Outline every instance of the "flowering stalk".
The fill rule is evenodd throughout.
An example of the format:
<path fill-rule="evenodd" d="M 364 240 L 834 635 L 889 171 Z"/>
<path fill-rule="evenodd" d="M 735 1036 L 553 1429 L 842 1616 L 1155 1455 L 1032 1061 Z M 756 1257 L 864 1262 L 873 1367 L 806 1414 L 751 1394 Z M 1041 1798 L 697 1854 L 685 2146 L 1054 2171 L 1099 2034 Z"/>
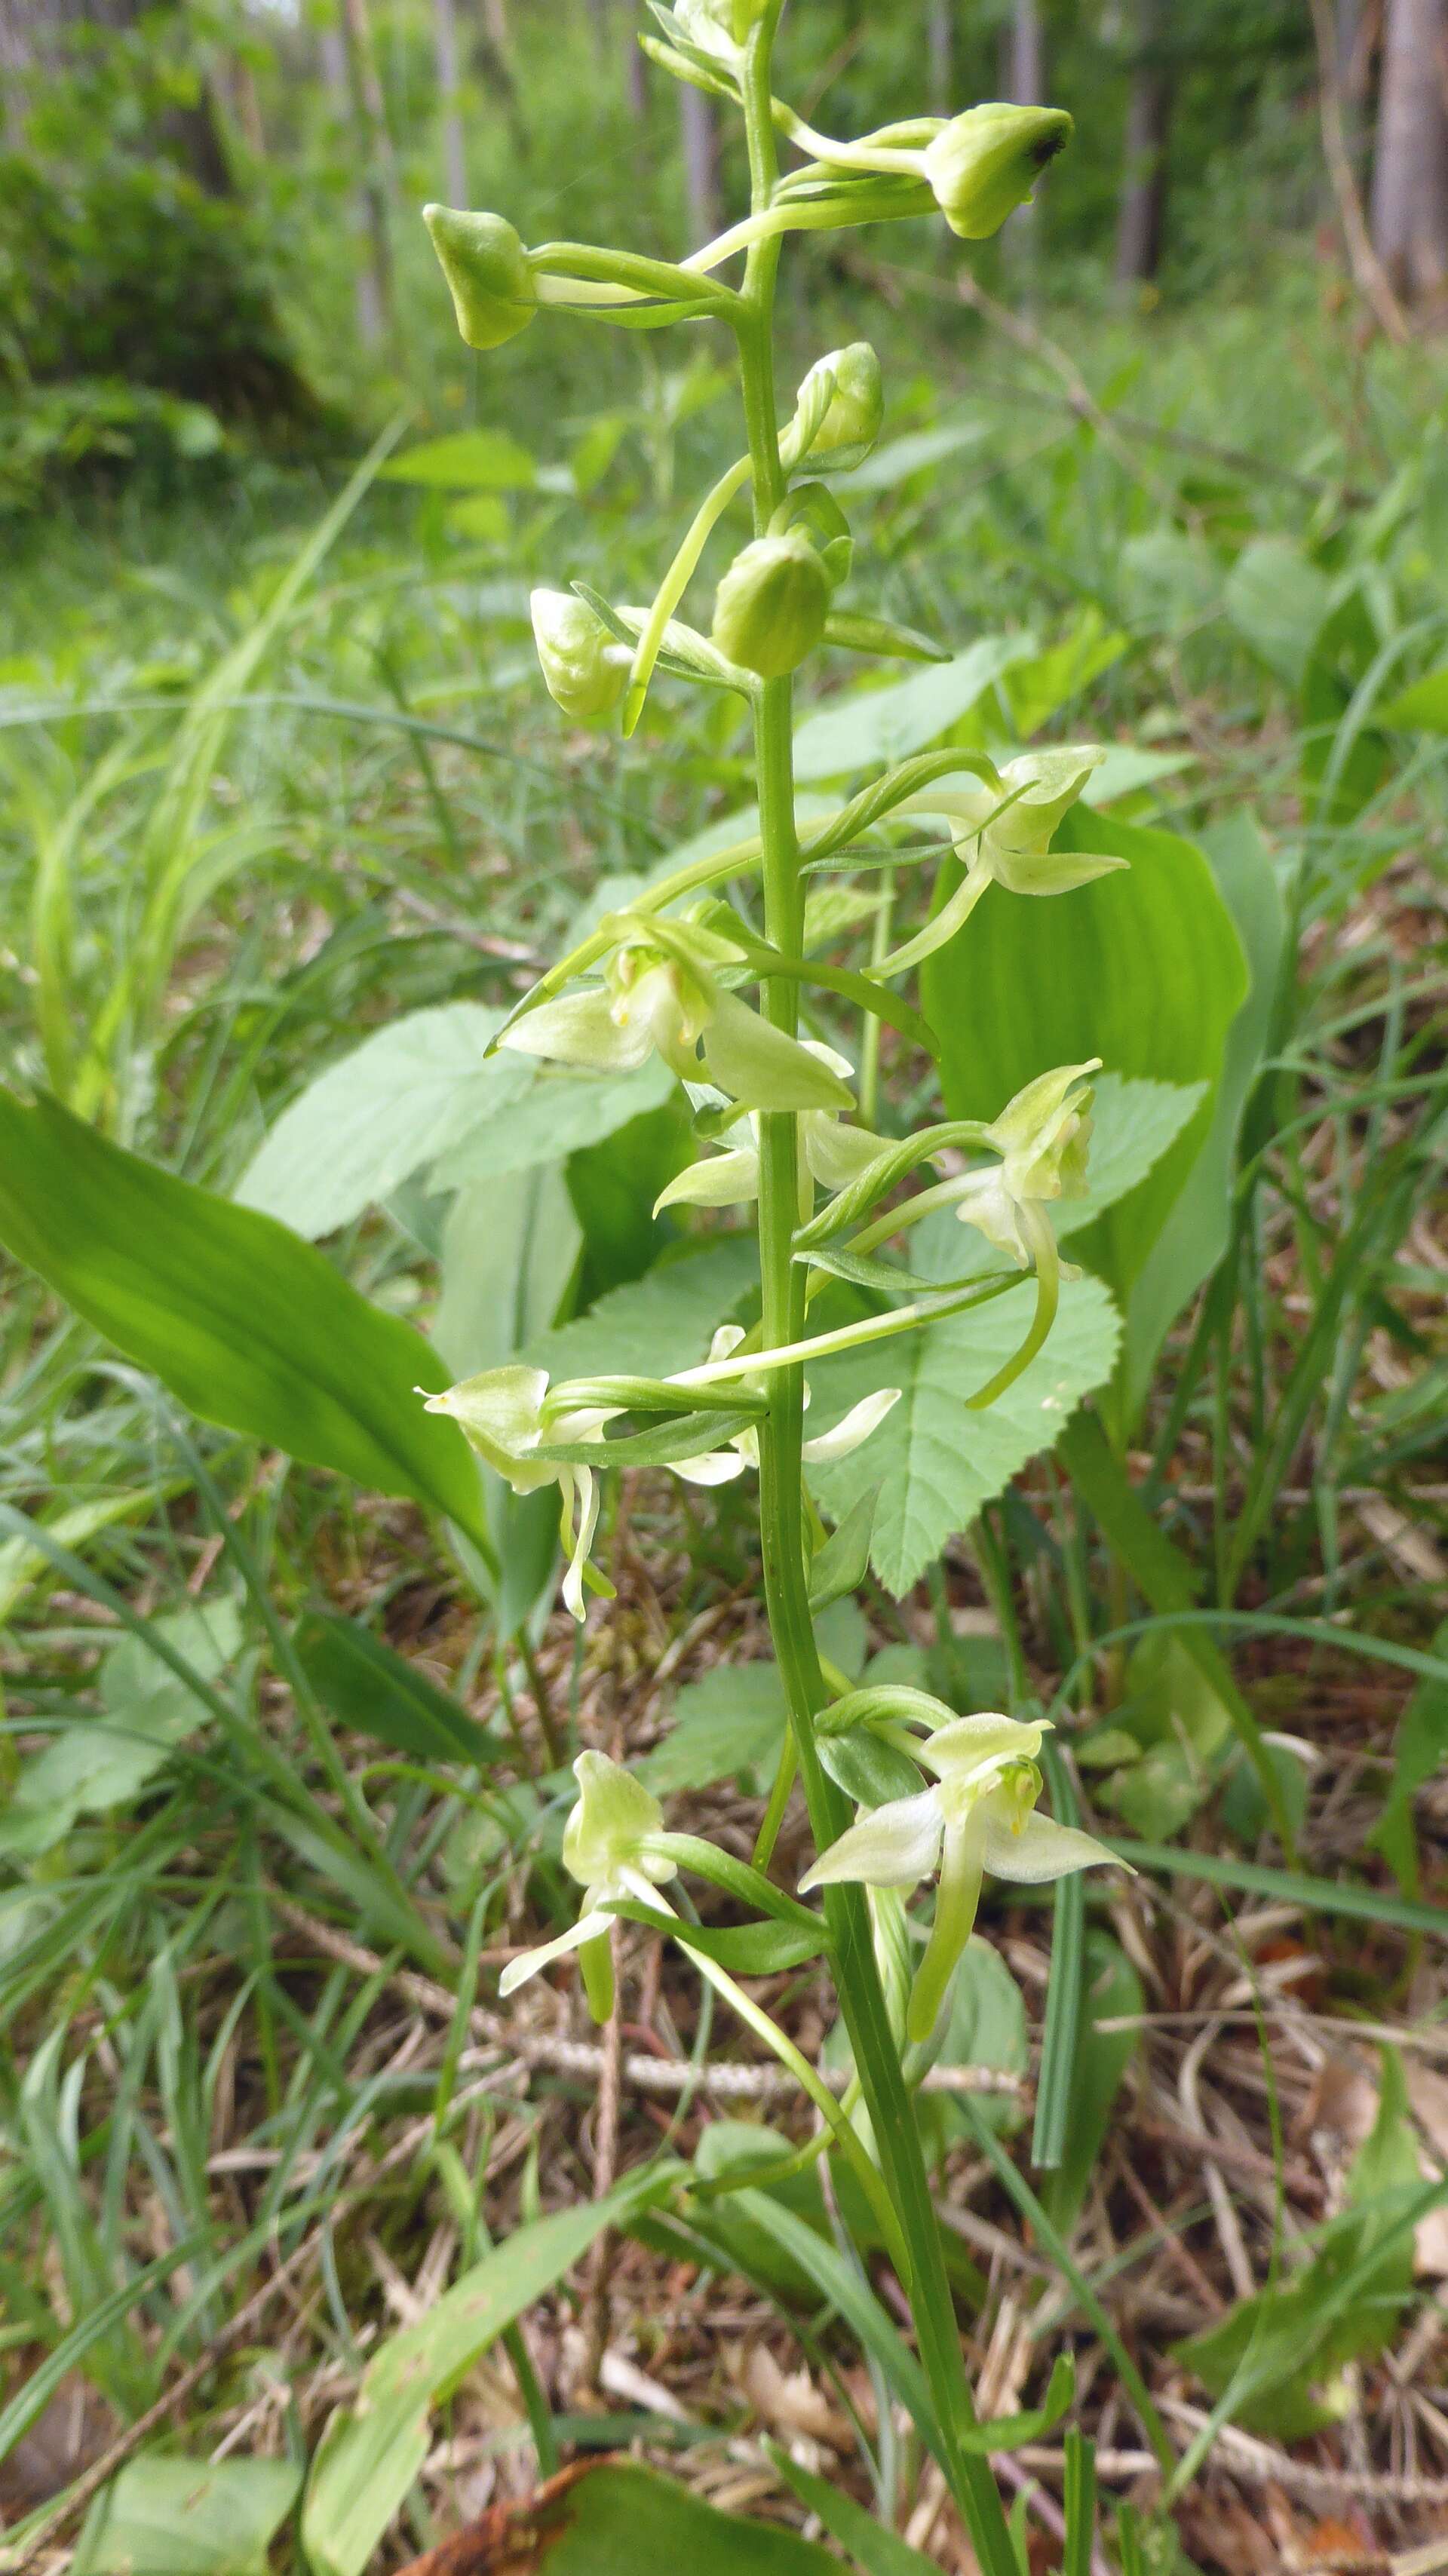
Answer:
<path fill-rule="evenodd" d="M 1019 1350 L 972 1402 L 990 1403 L 1046 1338 L 1062 1275 L 1049 1208 L 1083 1188 L 1093 1062 L 1044 1073 L 991 1121 L 954 1121 L 896 1145 L 852 1121 L 851 1065 L 798 1027 L 802 985 L 836 996 L 934 1057 L 939 1045 L 916 1007 L 889 987 L 963 926 L 982 894 L 1049 896 L 1121 862 L 1051 852 L 1053 831 L 1102 756 L 1090 747 L 1034 753 L 999 768 L 983 754 L 931 753 L 900 764 L 798 840 L 792 759 L 792 673 L 819 646 L 930 656 L 929 642 L 830 605 L 853 557 L 844 512 L 819 477 L 859 461 L 880 431 L 880 368 L 862 342 L 817 360 L 781 425 L 772 352 L 777 265 L 787 233 L 938 210 L 963 238 L 995 230 L 1070 129 L 1060 111 L 987 107 L 838 145 L 808 129 L 771 94 L 772 48 L 784 0 L 673 0 L 657 59 L 743 110 L 752 190 L 749 217 L 679 266 L 569 243 L 528 252 L 501 218 L 429 214 L 466 339 L 497 346 L 551 307 L 637 328 L 708 315 L 734 331 L 747 449 L 702 502 L 647 610 L 615 609 L 586 588 L 534 593 L 535 631 L 547 686 L 571 719 L 636 725 L 654 669 L 736 691 L 752 711 L 759 833 L 674 874 L 599 925 L 516 1009 L 493 1043 L 561 1063 L 617 1072 L 657 1054 L 690 1090 L 705 1151 L 659 1203 L 757 1206 L 762 1316 L 752 1331 L 722 1326 L 707 1357 L 665 1380 L 608 1375 L 556 1385 L 523 1364 L 492 1371 L 432 1399 L 518 1492 L 558 1483 L 570 1560 L 564 1598 L 581 1620 L 599 1474 L 624 1463 L 665 1467 L 699 1485 L 758 1469 L 764 1590 L 791 1733 L 758 1848 L 767 1855 L 796 1772 L 808 1806 L 822 1916 L 740 1861 L 666 1829 L 655 1800 L 620 1767 L 585 1753 L 563 1861 L 585 1892 L 578 1923 L 508 1970 L 510 1986 L 576 1948 L 595 2011 L 612 2000 L 607 1925 L 618 1915 L 660 1926 L 797 2075 L 870 2202 L 910 2303 L 941 2457 L 985 2576 L 1017 2576 L 1017 2560 L 991 2469 L 965 2435 L 975 2419 L 911 2091 L 937 2040 L 985 1872 L 1039 1882 L 1110 1857 L 1087 1837 L 1035 1815 L 1041 1726 L 950 1710 L 916 1692 L 852 1692 L 817 1651 L 812 1609 L 857 1579 L 849 1571 L 811 1598 L 811 1572 L 833 1547 L 805 1490 L 805 1471 L 875 1433 L 899 1391 L 882 1387 L 817 1439 L 806 1440 L 807 1363 L 905 1334 L 1013 1284 L 1009 1268 L 898 1302 L 910 1275 L 872 1260 L 876 1248 L 944 1205 L 1036 1281 L 1036 1316 Z M 883 912 L 868 973 L 804 960 L 805 872 L 918 811 L 942 816 L 965 877 L 926 929 L 892 950 Z M 835 2098 L 660 1891 L 679 1869 L 699 1871 L 765 1918 L 738 1933 L 755 1968 L 825 1955 L 855 2067 L 846 2102 Z M 711 532 L 747 490 L 754 530 L 719 582 L 710 638 L 674 618 Z M 884 1309 L 831 1332 L 809 1333 L 810 1298 L 831 1270 L 888 1293 Z M 903 1891 L 939 1872 L 933 1930 L 913 1977 Z M 710 890 L 746 871 L 759 880 L 763 936 Z M 818 157 L 781 179 L 780 131 Z M 885 1764 L 919 1791 L 864 1797 Z M 932 1160 L 942 1177 L 899 1204 L 894 1192 Z M 735 253 L 746 255 L 736 286 L 711 277 Z"/>

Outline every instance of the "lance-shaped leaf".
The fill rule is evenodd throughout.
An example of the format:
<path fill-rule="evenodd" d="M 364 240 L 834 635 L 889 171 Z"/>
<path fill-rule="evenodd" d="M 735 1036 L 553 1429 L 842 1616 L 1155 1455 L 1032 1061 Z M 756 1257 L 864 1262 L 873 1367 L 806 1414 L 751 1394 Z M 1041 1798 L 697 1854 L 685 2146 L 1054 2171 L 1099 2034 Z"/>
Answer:
<path fill-rule="evenodd" d="M 487 1547 L 478 1477 L 456 1426 L 425 1414 L 414 1389 L 445 1385 L 447 1373 L 427 1343 L 407 1325 L 367 1303 L 324 1256 L 277 1222 L 171 1175 L 104 1139 L 43 1094 L 29 1107 L 0 1091 L 0 1239 L 105 1337 L 164 1382 L 193 1412 L 380 1492 L 407 1495 L 444 1513 Z"/>

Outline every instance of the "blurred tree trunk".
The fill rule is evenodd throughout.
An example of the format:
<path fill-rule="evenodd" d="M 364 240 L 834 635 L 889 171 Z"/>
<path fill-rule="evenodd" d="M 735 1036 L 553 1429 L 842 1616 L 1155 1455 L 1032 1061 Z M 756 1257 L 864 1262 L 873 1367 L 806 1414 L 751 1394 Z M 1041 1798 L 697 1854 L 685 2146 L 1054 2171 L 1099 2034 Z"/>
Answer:
<path fill-rule="evenodd" d="M 384 336 L 396 338 L 396 311 L 390 226 L 393 161 L 366 0 L 338 0 L 338 21 L 345 92 L 354 145 L 358 200 L 367 244 L 368 289 L 358 294 L 359 325 L 374 344 Z"/>
<path fill-rule="evenodd" d="M 720 229 L 717 125 L 712 98 L 688 84 L 681 84 L 679 91 L 681 141 L 689 220 L 702 245 Z"/>
<path fill-rule="evenodd" d="M 1022 105 L 1042 104 L 1044 100 L 1044 59 L 1042 31 L 1038 0 L 1016 0 L 1011 33 L 1007 95 L 1011 102 Z"/>
<path fill-rule="evenodd" d="M 632 0 L 623 0 L 621 19 L 624 66 L 625 97 L 630 115 L 637 121 L 642 122 L 647 112 L 648 90 L 647 85 L 648 61 L 636 39 L 636 23 Z"/>
<path fill-rule="evenodd" d="M 1448 305 L 1448 0 L 1388 0 L 1384 25 L 1382 67 L 1371 203 L 1372 244 L 1397 294 L 1417 309 Z"/>
<path fill-rule="evenodd" d="M 1119 283 L 1147 283 L 1157 276 L 1164 248 L 1169 165 L 1169 140 L 1174 91 L 1174 68 L 1169 41 L 1170 0 L 1137 0 L 1136 44 L 1128 106 L 1123 189 L 1119 214 L 1115 270 Z"/>
<path fill-rule="evenodd" d="M 953 0 L 927 0 L 926 29 L 926 45 L 930 105 L 932 113 L 950 115 L 953 103 L 954 48 Z"/>
<path fill-rule="evenodd" d="M 144 0 L 0 0 L 0 76 L 4 85 L 6 134 L 13 144 L 23 139 L 26 89 L 64 63 L 69 35 L 83 27 L 122 30 L 132 27 L 143 14 Z M 179 165 L 210 195 L 224 197 L 234 193 L 221 127 L 209 89 L 203 81 L 192 103 L 170 107 L 160 125 L 160 136 Z M 178 5 L 178 0 L 162 0 L 162 7 Z"/>
<path fill-rule="evenodd" d="M 467 207 L 468 189 L 465 138 L 460 103 L 460 80 L 457 24 L 454 0 L 434 0 L 434 31 L 446 201 L 457 209 Z"/>

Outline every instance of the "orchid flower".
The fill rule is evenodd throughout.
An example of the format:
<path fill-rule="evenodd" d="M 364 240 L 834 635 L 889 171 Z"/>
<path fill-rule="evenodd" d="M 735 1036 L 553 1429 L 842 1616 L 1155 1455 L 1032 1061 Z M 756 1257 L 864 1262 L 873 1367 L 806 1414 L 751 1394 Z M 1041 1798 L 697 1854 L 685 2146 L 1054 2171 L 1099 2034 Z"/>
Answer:
<path fill-rule="evenodd" d="M 1061 1270 L 1054 1232 L 1045 1209 L 1052 1200 L 1085 1196 L 1092 1093 L 1087 1077 L 1100 1068 L 1099 1057 L 1078 1065 L 1055 1068 L 1026 1085 L 984 1131 L 983 1140 L 1001 1156 L 998 1164 L 946 1182 L 931 1198 L 953 1200 L 958 1221 L 970 1224 L 1024 1268 Z"/>
<path fill-rule="evenodd" d="M 607 2021 L 613 2004 L 609 1937 L 613 1917 L 605 1908 L 621 1899 L 658 1906 L 657 1888 L 677 1874 L 677 1862 L 658 1846 L 664 1820 L 660 1803 L 633 1774 L 597 1751 L 583 1751 L 572 1765 L 580 1793 L 564 1831 L 561 1856 L 566 1870 L 585 1890 L 579 1919 L 562 1934 L 508 1962 L 500 1977 L 500 1994 L 505 1998 L 557 1958 L 578 1950 L 591 2010 L 596 2021 Z"/>
<path fill-rule="evenodd" d="M 655 1217 L 667 1206 L 682 1203 L 715 1208 L 756 1200 L 759 1193 L 759 1122 L 757 1114 L 750 1114 L 753 1143 L 693 1163 L 672 1179 L 654 1204 Z M 884 1149 L 884 1141 L 867 1129 L 842 1122 L 836 1108 L 804 1110 L 799 1121 L 802 1156 L 807 1176 L 831 1192 L 842 1189 Z M 853 1072 L 848 1060 L 818 1041 L 806 1039 L 799 1043 L 844 1082 Z"/>
<path fill-rule="evenodd" d="M 1014 893 L 1038 897 L 1065 893 L 1130 864 L 1121 857 L 1051 850 L 1053 832 L 1106 756 L 1102 748 L 1083 745 L 1033 751 L 1006 763 L 999 772 L 999 788 L 970 777 L 947 778 L 905 800 L 897 811 L 941 814 L 949 821 L 956 853 L 966 871 L 962 883 L 921 932 L 872 971 L 893 976 L 920 962 L 955 936 L 992 881 Z"/>
<path fill-rule="evenodd" d="M 853 1107 L 853 1099 L 842 1081 L 805 1046 L 775 1028 L 718 981 L 718 971 L 745 966 L 745 952 L 726 937 L 695 922 L 622 912 L 608 925 L 615 934 L 602 985 L 543 1002 L 520 1016 L 502 1033 L 499 1044 L 523 1053 L 608 1071 L 637 1068 L 656 1050 L 680 1079 L 698 1081 L 704 1073 L 727 1095 L 751 1108 L 784 1112 Z"/>
<path fill-rule="evenodd" d="M 866 1813 L 830 1846 L 800 1882 L 800 1891 L 854 1880 L 878 1889 L 909 1889 L 940 1867 L 934 1924 L 912 1987 L 906 2027 L 912 2042 L 930 2038 L 975 1921 L 984 1872 L 1018 1883 L 1039 1884 L 1116 1859 L 1105 1846 L 1077 1828 L 1061 1825 L 1034 1812 L 1042 1783 L 1036 1760 L 1048 1720 L 1018 1721 L 993 1711 L 952 1718 L 909 1750 L 935 1777 L 934 1786 Z"/>
<path fill-rule="evenodd" d="M 583 1622 L 585 1580 L 601 1591 L 609 1588 L 586 1564 L 600 1509 L 597 1482 L 592 1468 L 540 1460 L 531 1455 L 547 1440 L 565 1444 L 602 1440 L 603 1428 L 619 1408 L 591 1408 L 562 1413 L 545 1425 L 541 1410 L 550 1380 L 546 1370 L 516 1363 L 478 1374 L 426 1399 L 426 1409 L 455 1418 L 472 1448 L 521 1496 L 557 1481 L 562 1498 L 562 1543 L 570 1561 L 562 1590 L 566 1605 L 576 1621 Z"/>
<path fill-rule="evenodd" d="M 801 1455 L 805 1463 L 830 1463 L 849 1454 L 872 1434 L 902 1395 L 900 1388 L 883 1388 L 862 1399 L 830 1431 L 802 1444 Z M 732 1481 L 748 1467 L 759 1468 L 758 1433 L 752 1426 L 734 1434 L 726 1448 L 674 1463 L 670 1471 L 691 1483 L 710 1486 Z M 712 1335 L 709 1364 L 730 1358 L 747 1338 L 743 1326 L 725 1324 Z M 804 1402 L 807 1409 L 810 1393 L 806 1386 Z"/>

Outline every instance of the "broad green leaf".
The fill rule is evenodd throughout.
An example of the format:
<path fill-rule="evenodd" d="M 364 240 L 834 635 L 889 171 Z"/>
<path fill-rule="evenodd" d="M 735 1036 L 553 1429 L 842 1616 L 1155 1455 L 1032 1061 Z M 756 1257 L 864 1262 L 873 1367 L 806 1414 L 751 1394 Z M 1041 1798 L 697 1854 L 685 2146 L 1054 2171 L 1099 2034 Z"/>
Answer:
<path fill-rule="evenodd" d="M 636 1071 L 615 1075 L 577 1075 L 541 1067 L 507 1099 L 504 1115 L 489 1109 L 482 1122 L 437 1157 L 428 1178 L 433 1191 L 456 1190 L 539 1164 L 562 1160 L 577 1149 L 593 1146 L 670 1099 L 676 1088 L 673 1075 L 660 1059 L 654 1058 Z M 527 1061 L 505 1056 L 493 1062 L 515 1063 Z"/>
<path fill-rule="evenodd" d="M 1377 710 L 1377 722 L 1390 728 L 1433 733 L 1448 733 L 1448 665 L 1428 674 Z"/>
<path fill-rule="evenodd" d="M 64 1838 L 81 1815 L 101 1813 L 132 1801 L 163 1768 L 170 1751 L 207 1721 L 211 1713 L 184 1681 L 133 1635 L 108 1650 L 99 1674 L 100 1716 L 77 1710 L 43 1753 L 25 1762 L 0 1820 L 0 1852 L 12 1858 L 35 1858 Z M 153 1622 L 153 1626 L 207 1683 L 222 1673 L 240 1650 L 241 1625 L 236 1603 L 223 1596 Z"/>
<path fill-rule="evenodd" d="M 441 1251 L 442 1292 L 434 1319 L 434 1341 L 457 1379 L 509 1361 L 526 1341 L 543 1333 L 563 1304 L 577 1268 L 582 1239 L 559 1165 L 545 1165 L 475 1182 L 457 1193 L 445 1223 Z M 491 1572 L 496 1615 L 504 1635 L 513 1635 L 551 1584 L 557 1558 L 559 1519 L 557 1488 L 550 1486 L 520 1497 L 489 1469 L 481 1472 L 495 1557 Z"/>
<path fill-rule="evenodd" d="M 1062 707 L 1081 694 L 1097 676 L 1115 664 L 1130 646 L 1130 637 L 1118 630 L 1108 630 L 1099 609 L 1089 604 L 1064 639 L 1009 669 L 1001 685 L 1020 739 L 1029 741 Z"/>
<path fill-rule="evenodd" d="M 984 1412 L 968 1411 L 966 1399 L 1001 1367 L 1023 1338 L 1033 1310 L 1034 1286 L 1026 1282 L 983 1308 L 819 1364 L 811 1373 L 819 1416 L 832 1420 L 877 1387 L 900 1386 L 901 1398 L 865 1445 L 842 1462 L 808 1471 L 829 1514 L 843 1518 L 860 1490 L 879 1485 L 870 1559 L 881 1582 L 901 1598 L 940 1552 L 1035 1454 L 1052 1446 L 1081 1397 L 1108 1378 L 1116 1360 L 1120 1320 L 1100 1283 L 1085 1279 L 1064 1285 L 1059 1314 L 1045 1347 L 1001 1398 Z"/>
<path fill-rule="evenodd" d="M 1229 1027 L 1245 995 L 1248 979 L 1237 930 L 1202 853 L 1177 836 L 1071 811 L 1056 832 L 1058 846 L 1081 850 L 1108 844 L 1130 867 L 1059 897 L 1032 900 L 991 889 L 964 932 L 922 967 L 922 997 L 926 1015 L 942 1035 L 941 1085 L 950 1116 L 991 1118 L 1025 1083 L 1054 1066 L 1099 1055 L 1107 1071 L 1180 1085 L 1209 1085 L 1192 1117 L 1142 1181 L 1073 1242 L 1073 1255 L 1099 1273 L 1124 1305 L 1209 1133 Z M 942 895 L 956 874 L 942 871 Z"/>
<path fill-rule="evenodd" d="M 573 1277 L 582 1239 L 559 1167 L 542 1166 L 472 1183 L 456 1195 L 444 1226 L 441 1257 L 442 1292 L 434 1320 L 433 1338 L 455 1378 L 503 1364 L 549 1329 Z"/>
<path fill-rule="evenodd" d="M 752 1233 L 719 1237 L 704 1251 L 660 1264 L 644 1278 L 603 1296 L 585 1317 L 528 1340 L 523 1356 L 548 1369 L 554 1380 L 612 1372 L 663 1375 L 703 1361 L 714 1327 L 728 1319 L 758 1278 L 758 1252 Z"/>
<path fill-rule="evenodd" d="M 566 1170 L 567 1191 L 583 1236 L 583 1258 L 578 1297 L 579 1306 L 592 1306 L 600 1296 L 642 1278 L 679 1236 L 679 1222 L 670 1210 L 656 1217 L 653 1210 L 660 1193 L 696 1155 L 683 1091 L 673 1085 L 664 1099 L 596 1142 L 590 1142 L 570 1154 Z"/>
<path fill-rule="evenodd" d="M 637 1764 L 638 1775 L 658 1797 L 740 1776 L 760 1795 L 766 1791 L 778 1761 L 787 1720 L 787 1699 L 780 1669 L 771 1657 L 750 1663 L 713 1666 L 698 1682 L 685 1685 L 674 1695 L 670 1733 Z M 863 1616 L 852 1599 L 833 1603 L 814 1623 L 819 1650 L 852 1680 L 859 1676 L 867 1647 Z"/>
<path fill-rule="evenodd" d="M 1367 1840 L 1384 1855 L 1405 1897 L 1417 1898 L 1421 1891 L 1421 1873 L 1414 1809 L 1415 1794 L 1440 1773 L 1448 1754 L 1448 1685 L 1425 1678 L 1419 1680 L 1400 1718 L 1396 1737 L 1393 1773 L 1383 1810 Z M 1434 1636 L 1432 1652 L 1448 1661 L 1448 1625 L 1445 1621 Z"/>
<path fill-rule="evenodd" d="M 1061 2165 L 1039 2177 L 1038 2197 L 1055 2227 L 1068 2238 L 1079 2216 L 1125 2072 L 1140 2043 L 1138 2032 L 1102 2030 L 1099 2023 L 1142 2013 L 1145 1998 L 1139 1976 L 1114 1938 L 1094 1925 L 1086 1931 L 1082 2004 Z"/>
<path fill-rule="evenodd" d="M 983 444 L 989 434 L 985 423 L 976 419 L 905 434 L 878 447 L 860 465 L 832 479 L 832 487 L 845 501 L 851 495 L 889 491 L 947 458 Z"/>
<path fill-rule="evenodd" d="M 151 2455 L 129 2462 L 100 2496 L 88 2516 L 72 2562 L 73 2576 L 262 2576 L 270 2544 L 294 2504 L 301 2481 L 301 2468 L 287 2460 L 240 2458 L 205 2461 Z"/>
<path fill-rule="evenodd" d="M 618 2459 L 581 2465 L 537 2496 L 505 2508 L 496 2566 L 547 2572 L 547 2576 L 640 2576 L 640 2570 L 688 2571 L 688 2576 L 838 2576 L 838 2562 L 819 2546 L 779 2523 L 755 2521 L 720 2510 L 680 2483 L 640 2464 Z M 509 2524 L 517 2519 L 517 2555 L 511 2545 Z"/>
<path fill-rule="evenodd" d="M 1284 537 L 1268 536 L 1253 539 L 1241 552 L 1225 582 L 1224 599 L 1228 614 L 1245 642 L 1277 676 L 1294 689 L 1301 684 L 1316 637 L 1327 615 L 1331 599 L 1331 582 L 1294 542 Z"/>
<path fill-rule="evenodd" d="M 1239 1137 L 1246 1108 L 1271 1039 L 1287 933 L 1286 909 L 1271 856 L 1252 817 L 1243 813 L 1211 828 L 1203 844 L 1221 895 L 1233 918 L 1248 973 L 1248 989 L 1227 1032 L 1209 1126 L 1176 1198 L 1164 1218 L 1130 1289 L 1121 1379 L 1125 1421 L 1134 1422 L 1146 1400 L 1159 1351 L 1172 1322 L 1221 1259 L 1228 1245 Z"/>
<path fill-rule="evenodd" d="M 1104 758 L 1082 792 L 1081 805 L 1094 810 L 1106 808 L 1128 798 L 1134 798 L 1160 780 L 1197 764 L 1197 755 L 1183 750 L 1157 750 L 1145 745 L 1114 743 L 1107 745 Z M 1093 843 L 1099 843 L 1102 826 L 1096 826 Z"/>
<path fill-rule="evenodd" d="M 740 1776 L 754 1794 L 764 1794 L 779 1758 L 787 1717 L 786 1695 L 778 1666 L 770 1659 L 745 1664 L 713 1667 L 699 1682 L 687 1685 L 676 1694 L 671 1731 L 637 1765 L 638 1775 L 659 1798 Z"/>
<path fill-rule="evenodd" d="M 514 1105 L 532 1088 L 533 1067 L 506 1052 L 488 1060 L 485 1051 L 504 1014 L 465 1002 L 416 1011 L 391 1022 L 323 1071 L 284 1109 L 233 1194 L 240 1203 L 277 1218 L 310 1240 L 325 1235 L 385 1198 L 420 1167 L 493 1120 L 507 1124 Z"/>
<path fill-rule="evenodd" d="M 422 444 L 394 458 L 381 468 L 380 479 L 445 490 L 497 491 L 530 488 L 537 479 L 537 468 L 531 453 L 502 431 L 480 427 L 449 434 Z"/>
<path fill-rule="evenodd" d="M 1008 668 L 1035 652 L 1034 638 L 1022 635 L 982 637 L 949 663 L 930 667 L 901 682 L 879 689 L 859 689 L 833 700 L 806 718 L 795 735 L 795 776 L 804 783 L 840 777 L 900 759 L 935 742 L 966 713 Z"/>
<path fill-rule="evenodd" d="M 338 2409 L 328 2424 L 311 2470 L 302 2520 L 303 2546 L 316 2576 L 360 2576 L 405 2498 L 428 2451 L 430 2414 L 510 2324 L 569 2271 L 605 2227 L 620 2223 L 669 2188 L 677 2167 L 640 2168 L 603 2197 L 519 2226 L 430 2306 L 417 2322 L 385 2341 L 366 2365 L 354 2407 Z"/>
<path fill-rule="evenodd" d="M 335 1718 L 397 1751 L 421 1759 L 487 1764 L 500 1752 L 500 1742 L 443 1689 L 359 1621 L 324 1612 L 310 1612 L 299 1623 L 293 1635 L 293 1648 L 317 1697 Z"/>
<path fill-rule="evenodd" d="M 157 1376 L 194 1412 L 380 1492 L 408 1495 L 447 1515 L 487 1547 L 478 1477 L 457 1426 L 424 1410 L 415 1389 L 441 1390 L 449 1379 L 437 1355 L 412 1328 L 367 1303 L 324 1256 L 273 1220 L 172 1176 L 110 1143 L 41 1094 L 30 1109 L 0 1091 L 0 1237 L 100 1333 Z"/>

